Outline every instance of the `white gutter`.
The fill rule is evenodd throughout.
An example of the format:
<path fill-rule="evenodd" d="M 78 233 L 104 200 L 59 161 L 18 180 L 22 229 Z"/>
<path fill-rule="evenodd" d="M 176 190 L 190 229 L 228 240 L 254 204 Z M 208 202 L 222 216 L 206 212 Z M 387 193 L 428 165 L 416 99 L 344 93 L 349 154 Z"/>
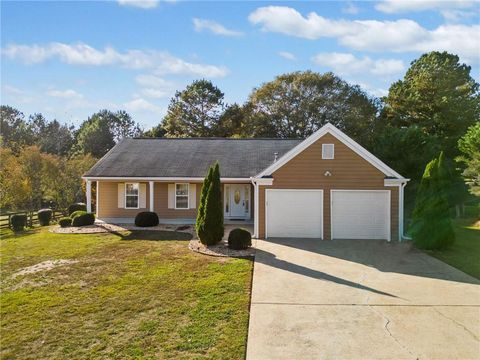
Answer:
<path fill-rule="evenodd" d="M 257 239 L 258 239 L 258 235 L 259 231 L 258 232 L 259 216 L 259 186 L 255 180 L 257 180 L 251 176 L 250 180 L 252 184 L 254 187 L 254 232 L 253 237 Z"/>
<path fill-rule="evenodd" d="M 103 180 L 108 181 L 108 180 L 133 181 L 196 181 L 203 182 L 205 177 L 106 177 L 82 176 L 82 179 L 86 180 L 95 181 Z M 243 182 L 250 183 L 250 178 L 221 178 L 221 182 Z"/>
<path fill-rule="evenodd" d="M 399 187 L 399 191 L 400 215 L 399 221 L 400 235 L 400 241 L 404 240 L 412 240 L 412 238 L 404 234 L 404 189 L 407 184 L 407 182 L 403 182 Z"/>

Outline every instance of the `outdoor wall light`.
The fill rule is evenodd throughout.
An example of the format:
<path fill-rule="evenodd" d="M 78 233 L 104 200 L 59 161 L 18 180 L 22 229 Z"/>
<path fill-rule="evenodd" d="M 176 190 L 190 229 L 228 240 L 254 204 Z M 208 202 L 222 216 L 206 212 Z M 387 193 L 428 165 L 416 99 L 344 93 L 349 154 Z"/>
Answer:
<path fill-rule="evenodd" d="M 332 177 L 332 173 L 331 172 L 327 170 L 324 174 L 324 176 L 330 177 L 331 175 Z"/>

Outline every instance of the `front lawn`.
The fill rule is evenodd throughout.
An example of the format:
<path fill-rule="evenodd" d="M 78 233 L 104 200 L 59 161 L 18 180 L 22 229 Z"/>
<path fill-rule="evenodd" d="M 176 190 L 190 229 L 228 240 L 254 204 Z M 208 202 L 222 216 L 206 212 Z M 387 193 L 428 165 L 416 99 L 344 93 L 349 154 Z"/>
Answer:
<path fill-rule="evenodd" d="M 187 234 L 173 232 L 136 232 L 117 234 L 52 234 L 44 228 L 17 236 L 10 234 L 0 240 L 1 290 L 1 348 L 0 359 L 88 358 L 233 359 L 244 359 L 246 343 L 252 262 L 248 260 L 209 257 L 190 252 L 187 248 Z M 31 274 L 13 276 L 21 269 L 49 260 L 74 260 L 78 262 Z"/>
<path fill-rule="evenodd" d="M 455 221 L 454 224 L 456 236 L 456 240 L 453 246 L 449 250 L 435 251 L 428 251 L 429 254 L 460 270 L 477 278 L 480 279 L 480 227 L 473 226 L 473 221 L 464 221 Z"/>

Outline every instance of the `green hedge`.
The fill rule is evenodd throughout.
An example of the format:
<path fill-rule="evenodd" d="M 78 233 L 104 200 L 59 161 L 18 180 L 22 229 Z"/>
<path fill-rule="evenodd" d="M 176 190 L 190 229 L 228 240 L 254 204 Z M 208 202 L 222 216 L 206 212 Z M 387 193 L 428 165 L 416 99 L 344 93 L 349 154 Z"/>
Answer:
<path fill-rule="evenodd" d="M 234 228 L 229 234 L 228 240 L 228 244 L 229 248 L 237 250 L 241 250 L 246 249 L 252 245 L 250 232 L 245 229 L 239 228 Z"/>
<path fill-rule="evenodd" d="M 68 208 L 68 212 L 70 216 L 75 212 L 78 211 L 82 211 L 86 212 L 87 211 L 87 207 L 86 204 L 82 203 L 73 203 L 75 204 L 71 204 Z"/>
<path fill-rule="evenodd" d="M 41 227 L 42 226 L 46 226 L 50 225 L 50 221 L 51 221 L 53 215 L 53 211 L 50 209 L 42 209 L 37 212 L 38 219 Z"/>
<path fill-rule="evenodd" d="M 135 220 L 135 225 L 139 227 L 151 227 L 156 226 L 159 224 L 159 220 L 158 215 L 154 212 L 141 212 L 136 215 Z"/>
<path fill-rule="evenodd" d="M 59 225 L 63 228 L 71 226 L 72 222 L 72 219 L 69 217 L 64 217 L 59 220 Z"/>
<path fill-rule="evenodd" d="M 94 224 L 95 220 L 95 215 L 92 213 L 83 213 L 85 214 L 80 214 L 75 216 L 72 220 L 72 226 L 77 227 L 92 225 Z"/>
<path fill-rule="evenodd" d="M 10 221 L 10 225 L 13 231 L 16 232 L 23 231 L 27 224 L 27 215 L 23 214 L 16 214 L 11 216 Z"/>

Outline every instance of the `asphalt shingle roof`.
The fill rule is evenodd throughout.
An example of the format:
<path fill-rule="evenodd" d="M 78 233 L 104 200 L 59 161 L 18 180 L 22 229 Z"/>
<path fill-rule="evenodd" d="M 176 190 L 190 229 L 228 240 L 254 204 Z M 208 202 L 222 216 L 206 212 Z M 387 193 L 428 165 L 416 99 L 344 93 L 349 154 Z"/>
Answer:
<path fill-rule="evenodd" d="M 122 140 L 90 169 L 85 175 L 91 177 L 204 177 L 210 165 L 219 160 L 221 177 L 236 178 L 245 178 L 256 175 L 273 163 L 277 152 L 279 158 L 302 141 L 301 139 L 239 139 L 205 138 L 177 139 L 158 138 L 154 139 L 136 138 Z"/>

